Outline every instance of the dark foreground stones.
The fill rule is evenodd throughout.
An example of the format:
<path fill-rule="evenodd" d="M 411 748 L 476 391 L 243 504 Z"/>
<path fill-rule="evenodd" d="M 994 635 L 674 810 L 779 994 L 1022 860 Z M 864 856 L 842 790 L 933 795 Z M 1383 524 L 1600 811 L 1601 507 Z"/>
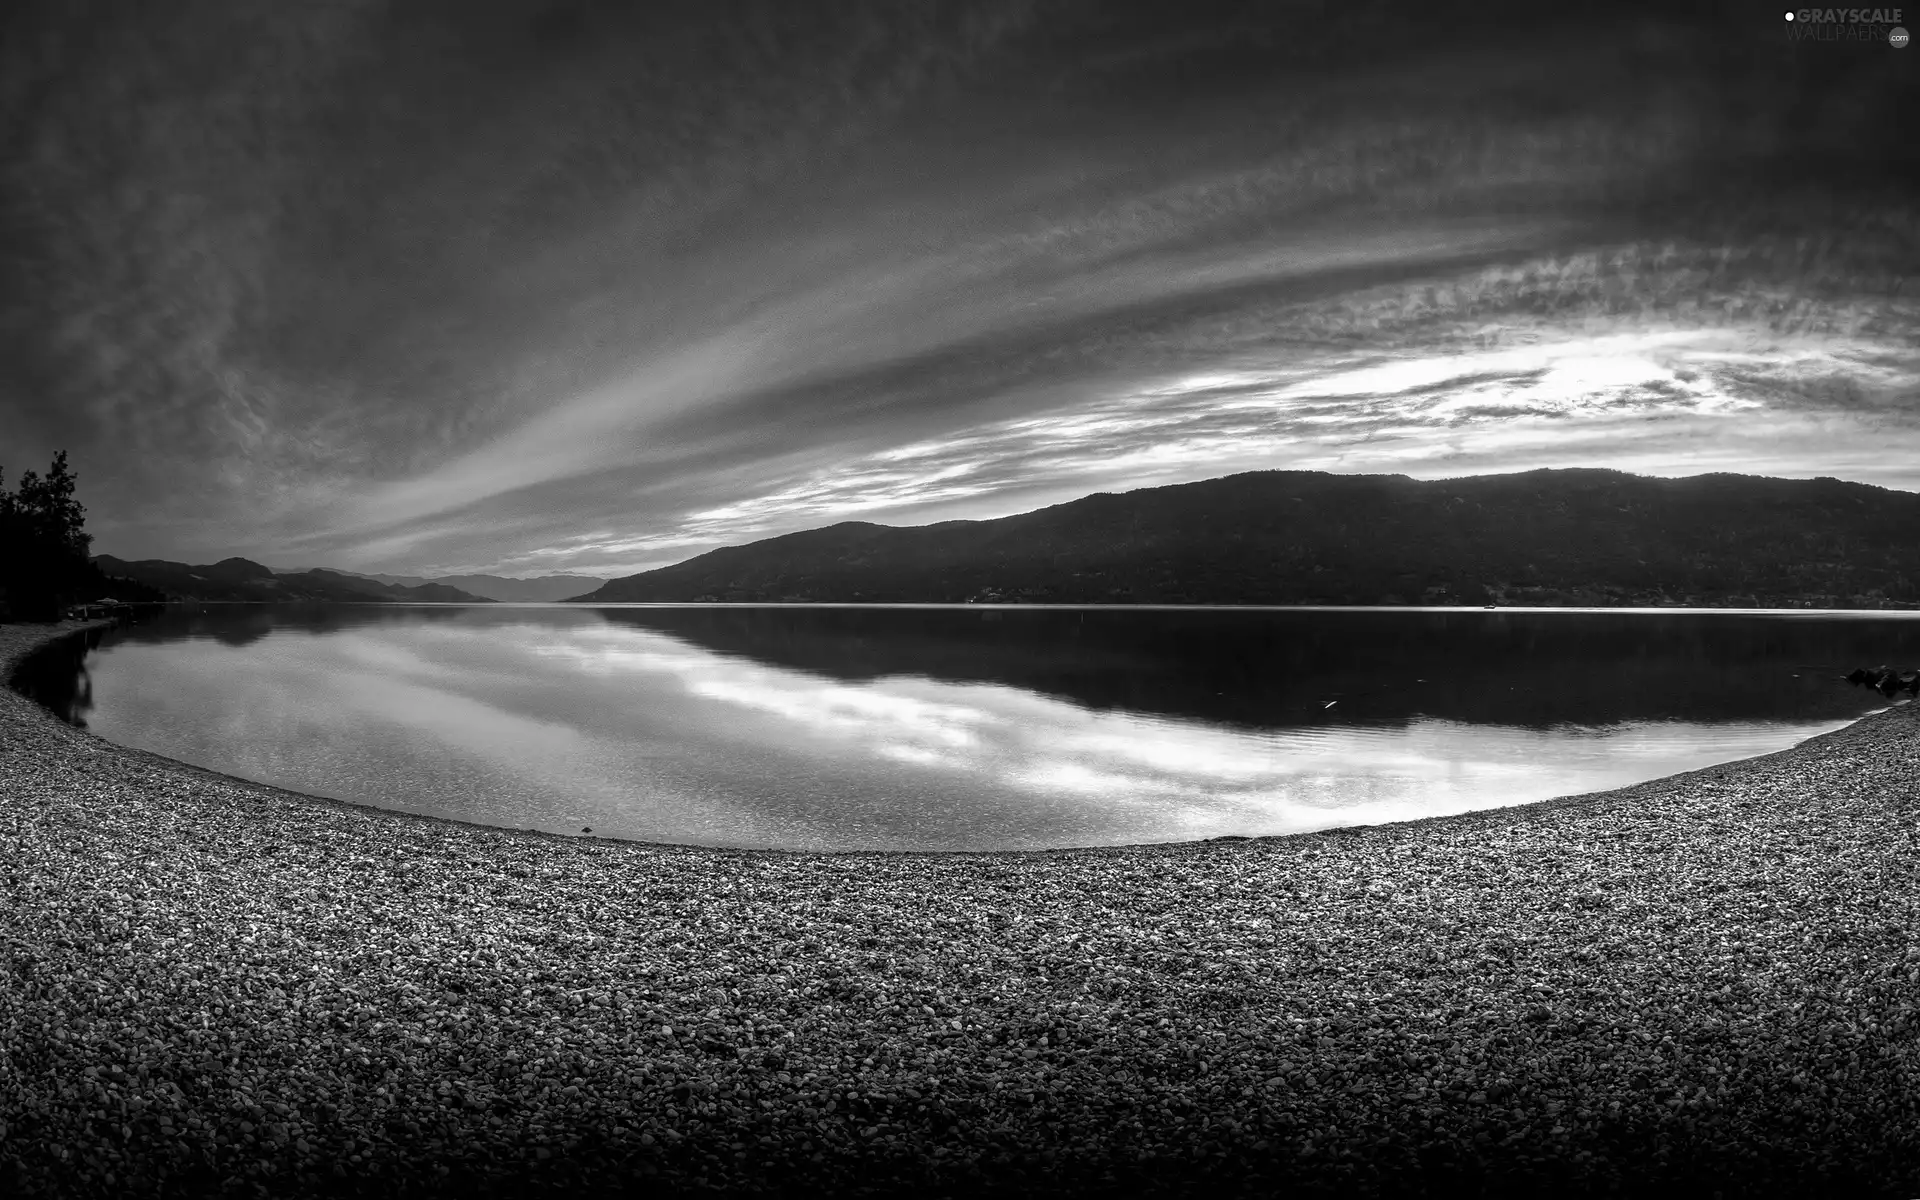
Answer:
<path fill-rule="evenodd" d="M 814 1194 L 1521 1195 L 1920 1195 L 1920 960 L 1915 795 L 1920 722 L 1907 704 L 1786 752 L 1596 796 L 1446 819 L 1294 837 L 1030 855 L 803 855 L 658 847 L 477 828 L 297 797 L 106 744 L 0 694 L 0 1194 L 24 1196 Z M 0 628 L 0 658 L 46 633 Z"/>
<path fill-rule="evenodd" d="M 1867 686 L 1889 697 L 1904 691 L 1911 695 L 1920 695 L 1920 670 L 1901 671 L 1883 665 L 1876 668 L 1857 668 L 1845 677 L 1848 682 L 1858 686 Z"/>

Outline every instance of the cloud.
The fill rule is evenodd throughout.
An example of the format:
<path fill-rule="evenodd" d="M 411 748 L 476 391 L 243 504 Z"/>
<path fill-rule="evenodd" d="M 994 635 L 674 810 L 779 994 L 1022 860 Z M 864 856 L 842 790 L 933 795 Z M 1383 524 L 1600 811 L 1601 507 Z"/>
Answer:
<path fill-rule="evenodd" d="M 467 10 L 352 2 L 285 12 L 217 0 L 188 12 L 9 16 L 0 93 L 10 281 L 0 299 L 0 431 L 10 456 L 73 449 L 100 549 L 140 557 L 249 555 L 397 569 L 622 569 L 819 520 L 990 516 L 1078 494 L 1268 466 L 1465 471 L 1575 462 L 1780 466 L 1755 429 L 1793 432 L 1810 471 L 1843 462 L 1877 480 L 1905 479 L 1911 444 L 1914 244 L 1906 147 L 1874 140 L 1913 87 L 1911 73 L 1863 63 L 1838 82 L 1744 24 L 1700 25 L 1679 11 L 1583 15 L 1527 5 L 1389 15 L 1376 7 L 845 3 L 823 14 L 752 0 L 682 9 L 522 0 Z"/>
<path fill-rule="evenodd" d="M 1340 347 L 1290 347 L 1262 364 L 1243 356 L 1239 366 L 1135 381 L 1038 415 L 999 420 L 833 460 L 724 503 L 661 516 L 645 538 L 606 537 L 574 543 L 584 561 L 603 569 L 644 569 L 726 543 L 851 519 L 929 520 L 1002 515 L 1092 492 L 1190 481 L 1238 471 L 1280 468 L 1446 475 L 1558 465 L 1604 465 L 1664 476 L 1730 469 L 1802 477 L 1830 473 L 1908 488 L 1920 483 L 1913 456 L 1884 456 L 1888 433 L 1920 447 L 1920 356 L 1863 339 L 1778 334 L 1755 327 L 1659 328 L 1630 320 L 1617 331 L 1570 336 L 1553 326 L 1507 328 L 1508 347 L 1466 350 L 1416 342 L 1359 357 Z"/>

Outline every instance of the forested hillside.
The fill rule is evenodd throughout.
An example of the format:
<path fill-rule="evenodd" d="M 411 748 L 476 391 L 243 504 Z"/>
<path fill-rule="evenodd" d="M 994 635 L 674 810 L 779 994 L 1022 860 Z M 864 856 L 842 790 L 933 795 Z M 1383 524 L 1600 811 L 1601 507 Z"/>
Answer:
<path fill-rule="evenodd" d="M 1263 472 L 1080 500 L 1003 519 L 902 528 L 852 522 L 715 551 L 672 566 L 612 581 L 581 601 L 770 601 L 1295 604 L 1533 604 L 1884 607 L 1920 606 L 1920 495 L 1831 479 L 1797 481 L 1727 474 L 1663 480 L 1606 470 L 1578 469 L 1426 481 L 1400 476 L 1350 476 L 1311 472 Z"/>

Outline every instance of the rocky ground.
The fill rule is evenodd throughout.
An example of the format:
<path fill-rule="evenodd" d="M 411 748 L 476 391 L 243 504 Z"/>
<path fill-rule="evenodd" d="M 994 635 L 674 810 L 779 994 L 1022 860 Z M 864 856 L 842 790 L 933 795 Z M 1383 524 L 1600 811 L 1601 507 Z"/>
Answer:
<path fill-rule="evenodd" d="M 1786 752 L 1589 797 L 1460 817 L 1276 839 L 1030 854 L 822 855 L 670 848 L 480 828 L 308 799 L 106 744 L 0 692 L 0 1190 L 24 1196 L 730 1193 L 1495 1194 L 1920 1195 L 1920 943 L 1916 923 L 1920 706 L 1902 706 Z M 46 638 L 48 627 L 0 627 L 0 660 Z"/>

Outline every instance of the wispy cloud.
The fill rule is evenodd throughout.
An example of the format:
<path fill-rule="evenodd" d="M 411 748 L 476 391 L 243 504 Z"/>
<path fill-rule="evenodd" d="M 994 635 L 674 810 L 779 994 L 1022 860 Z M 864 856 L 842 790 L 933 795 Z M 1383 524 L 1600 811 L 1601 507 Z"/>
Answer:
<path fill-rule="evenodd" d="M 1081 494 L 1274 466 L 1450 473 L 1584 462 L 1679 473 L 1699 466 L 1909 481 L 1913 452 L 1915 227 L 1898 175 L 1909 151 L 1874 120 L 1912 92 L 1912 73 L 1863 62 L 1815 123 L 1802 67 L 1760 25 L 1538 10 L 1461 13 L 1267 6 L 1224 17 L 1206 6 L 849 3 L 820 14 L 765 0 L 722 0 L 699 10 L 523 3 L 464 12 L 353 2 L 288 13 L 219 0 L 191 12 L 45 13 L 0 32 L 0 181 L 10 198 L 0 246 L 18 266 L 0 307 L 0 432 L 11 458 L 74 449 L 100 549 L 139 556 L 249 555 L 397 569 L 632 570 L 723 543 L 853 516 L 890 521 L 996 515 Z"/>
<path fill-rule="evenodd" d="M 1189 481 L 1237 471 L 1284 468 L 1444 475 L 1558 465 L 1605 465 L 1665 476 L 1728 468 L 1797 476 L 1837 474 L 1905 487 L 1920 486 L 1920 467 L 1878 453 L 1887 436 L 1920 439 L 1920 357 L 1860 339 L 1826 338 L 1725 327 L 1633 330 L 1573 337 L 1550 327 L 1508 333 L 1518 346 L 1460 351 L 1416 344 L 1359 357 L 1323 349 L 1262 364 L 1151 380 L 1044 415 L 997 421 L 844 459 L 723 504 L 676 513 L 661 522 L 669 531 L 638 539 L 583 539 L 572 544 L 583 560 L 604 568 L 643 569 L 728 542 L 849 519 L 927 520 L 1001 515 L 1091 492 Z"/>

